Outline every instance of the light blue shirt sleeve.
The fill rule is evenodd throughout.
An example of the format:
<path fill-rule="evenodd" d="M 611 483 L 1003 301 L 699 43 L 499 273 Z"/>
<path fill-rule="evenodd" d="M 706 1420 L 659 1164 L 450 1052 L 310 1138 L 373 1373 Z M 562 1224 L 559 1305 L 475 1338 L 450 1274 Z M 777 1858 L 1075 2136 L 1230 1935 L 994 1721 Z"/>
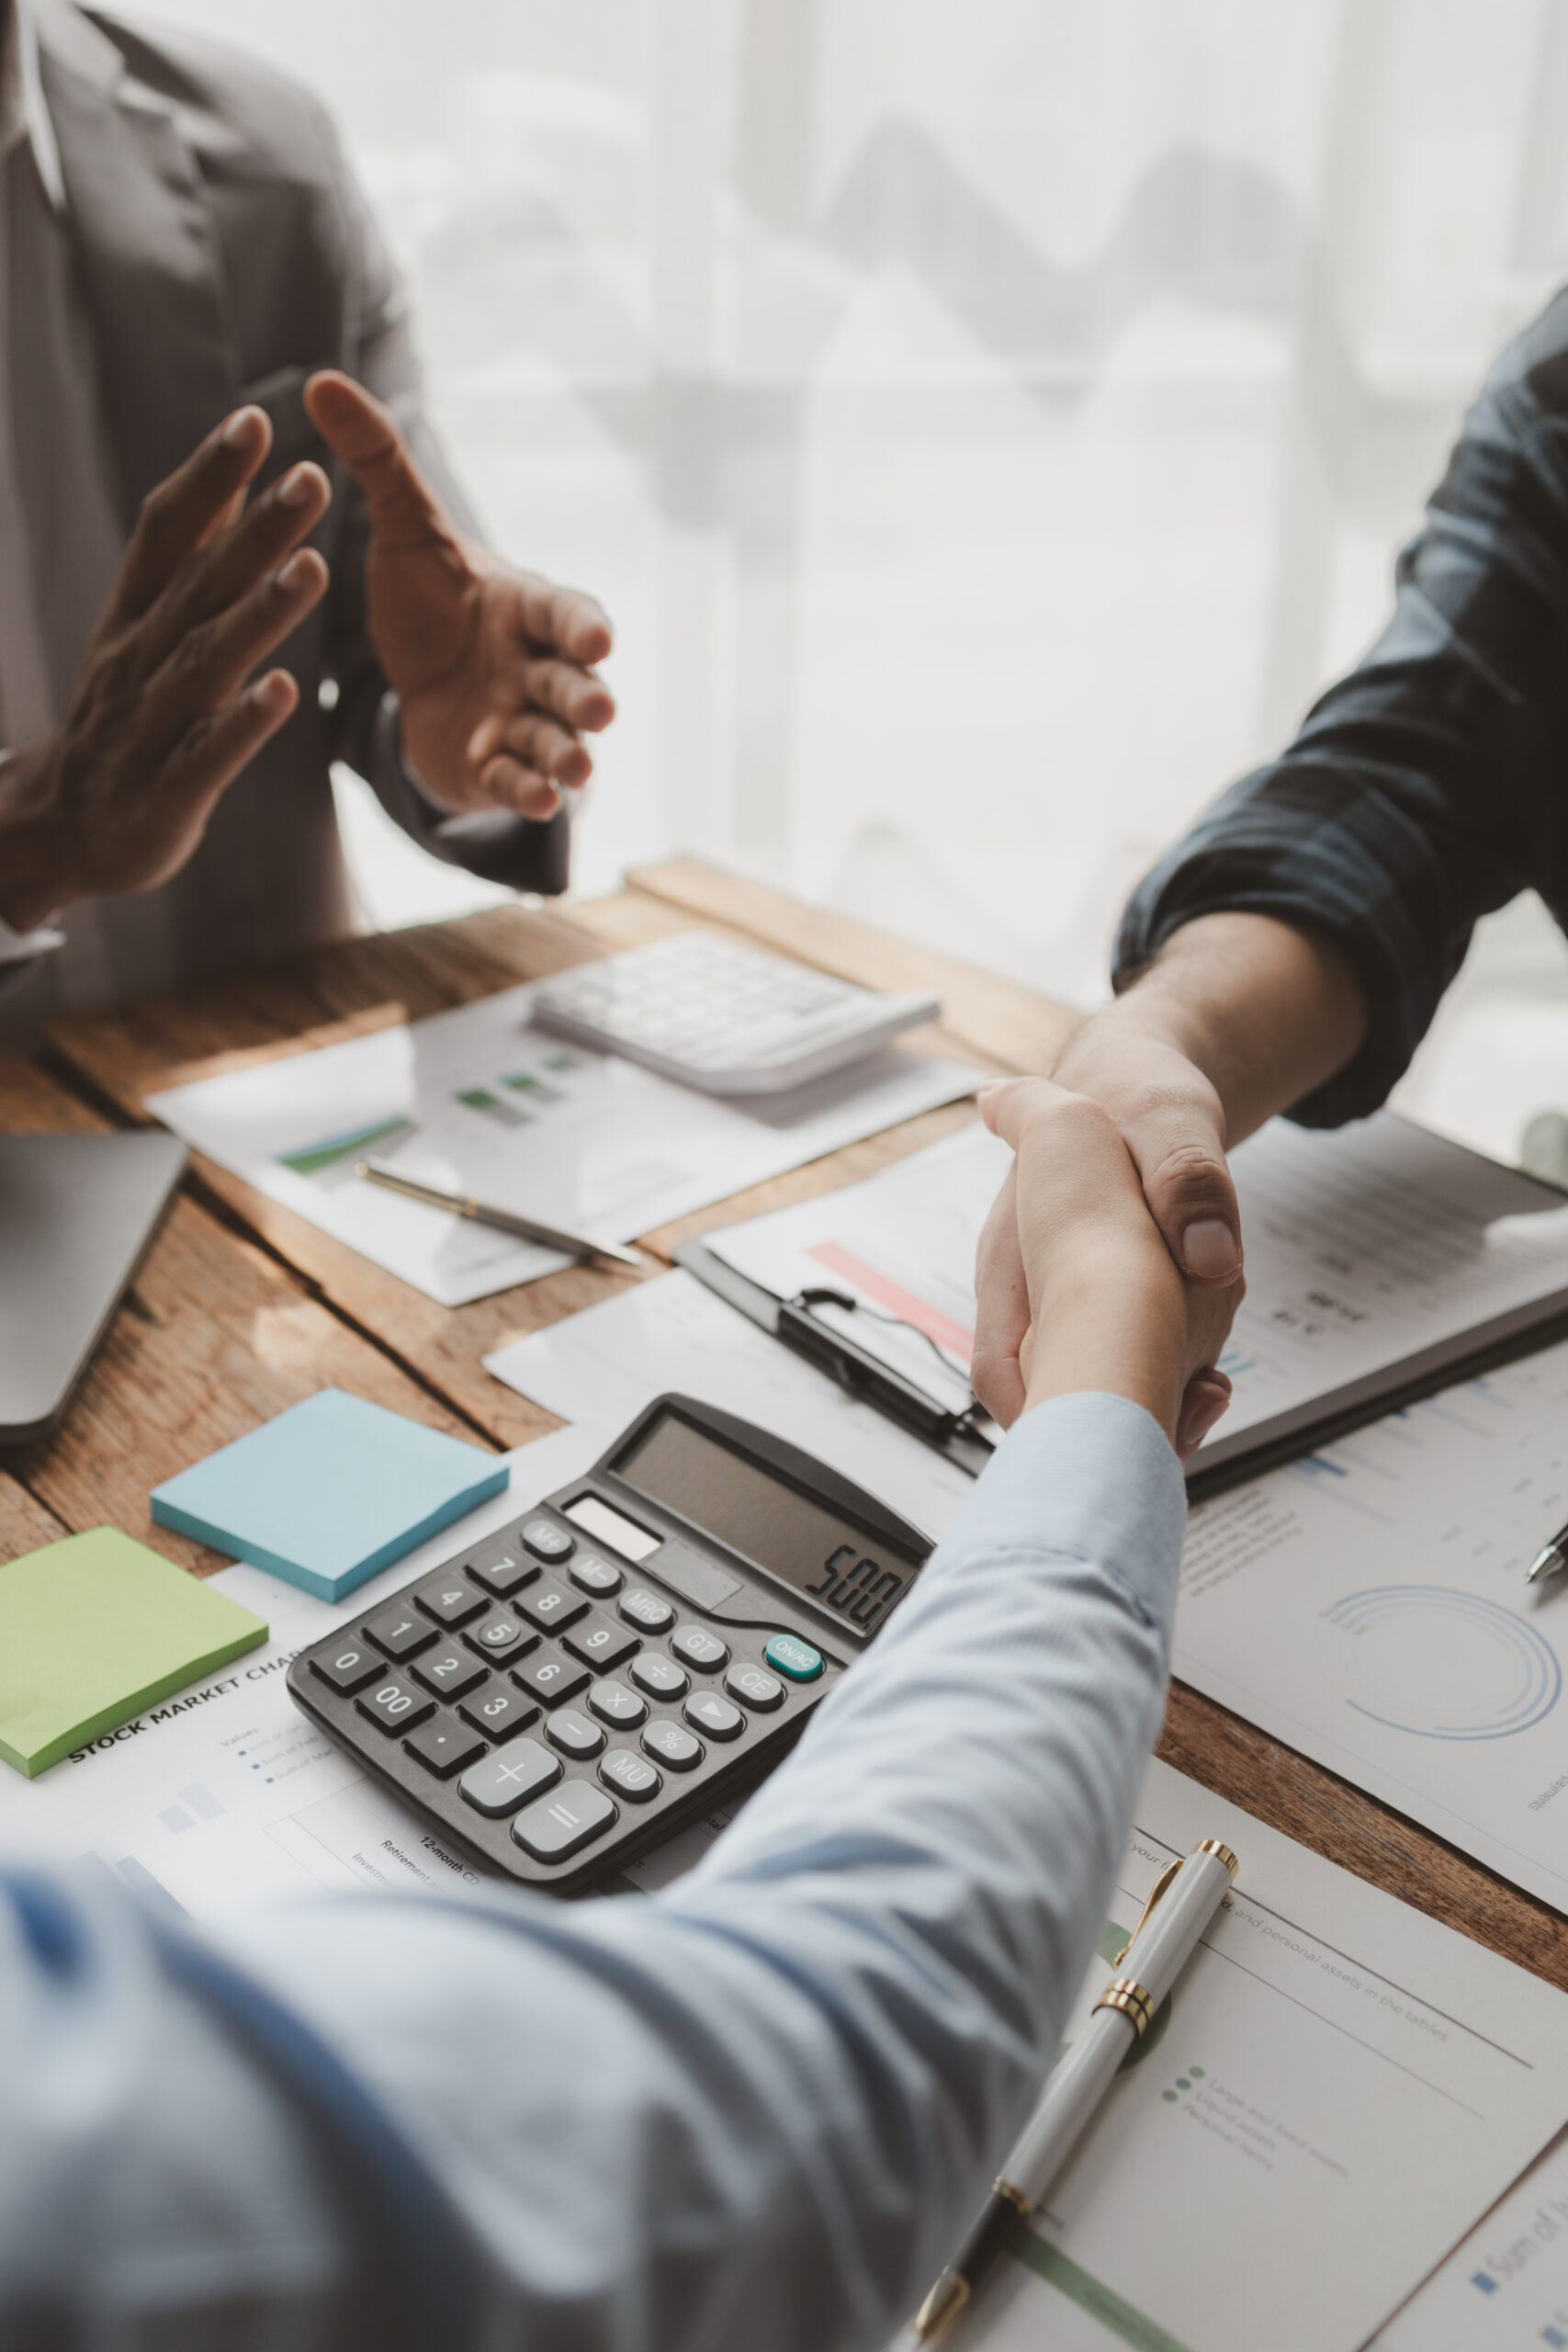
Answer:
<path fill-rule="evenodd" d="M 345 2313 L 377 2307 L 375 2340 L 567 2352 L 848 2352 L 885 2345 L 950 2253 L 1030 2108 L 1100 1930 L 1141 1772 L 1159 1723 L 1185 1504 L 1179 1464 L 1154 1421 L 1124 1399 L 1079 1394 L 1035 1408 L 1014 1429 L 895 1618 L 818 1711 L 801 1744 L 690 1874 L 659 1896 L 564 1905 L 499 1888 L 471 1895 L 313 1897 L 199 1939 L 63 1881 L 0 1873 L 0 2328 L 11 2309 L 119 2312 L 128 2346 L 187 2343 L 193 2312 L 211 2306 L 290 2323 L 289 2344 L 345 2343 Z M 89 2098 L 77 2043 L 110 2061 Z"/>

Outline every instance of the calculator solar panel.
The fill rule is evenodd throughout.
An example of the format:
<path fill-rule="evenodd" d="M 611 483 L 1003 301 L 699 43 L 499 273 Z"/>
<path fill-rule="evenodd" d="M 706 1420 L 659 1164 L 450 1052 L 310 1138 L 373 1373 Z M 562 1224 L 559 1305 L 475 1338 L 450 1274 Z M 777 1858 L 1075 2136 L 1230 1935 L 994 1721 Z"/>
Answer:
<path fill-rule="evenodd" d="M 686 1397 L 664 1396 L 649 1407 L 593 1467 L 507 1528 L 480 1539 L 300 1654 L 288 1670 L 290 1691 L 305 1711 L 456 1847 L 491 1869 L 564 1895 L 580 1893 L 751 1787 L 795 1741 L 814 1707 L 901 1599 L 929 1553 L 927 1540 L 874 1498 L 772 1434 Z"/>

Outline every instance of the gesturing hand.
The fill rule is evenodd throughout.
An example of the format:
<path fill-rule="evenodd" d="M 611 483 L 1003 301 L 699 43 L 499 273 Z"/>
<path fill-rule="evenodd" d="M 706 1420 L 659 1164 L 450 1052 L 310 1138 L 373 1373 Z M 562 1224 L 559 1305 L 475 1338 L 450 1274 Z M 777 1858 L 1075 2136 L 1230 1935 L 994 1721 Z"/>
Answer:
<path fill-rule="evenodd" d="M 53 733 L 0 764 L 0 917 L 27 929 L 54 910 L 88 896 L 149 889 L 176 872 L 195 850 L 220 795 L 294 709 L 299 691 L 288 672 L 275 669 L 247 685 L 251 672 L 299 622 L 325 590 L 328 570 L 318 552 L 297 547 L 326 509 L 331 489 L 319 467 L 299 464 L 243 512 L 244 492 L 271 447 L 271 425 L 262 410 L 245 407 L 229 418 L 144 502 L 113 593 L 88 645 L 64 715 Z"/>
<path fill-rule="evenodd" d="M 502 807 L 537 820 L 559 807 L 559 788 L 581 786 L 592 765 L 581 734 L 604 729 L 615 716 L 614 699 L 591 668 L 612 650 L 610 625 L 592 598 L 514 571 L 459 534 L 418 469 L 389 412 L 351 379 L 331 370 L 311 378 L 305 395 L 311 420 L 364 490 L 372 526 L 366 567 L 368 624 L 378 658 L 400 703 L 404 746 L 419 777 L 434 797 L 456 810 Z"/>
<path fill-rule="evenodd" d="M 998 1419 L 1010 1423 L 1025 1406 L 1071 1389 L 1102 1389 L 1128 1396 L 1150 1409 L 1184 1457 L 1201 1443 L 1229 1402 L 1230 1382 L 1214 1367 L 1243 1288 L 1239 1280 L 1224 1290 L 1191 1284 L 1180 1275 L 1148 1210 L 1137 1170 L 1111 1115 L 1099 1104 L 1041 1078 L 997 1085 L 980 1097 L 986 1123 L 1014 1148 L 1015 1159 L 991 1218 L 976 1271 L 981 1320 L 1022 1325 L 1014 1362 L 1017 1393 L 1004 1401 L 987 1397 L 977 1374 L 976 1390 Z M 1005 1249 L 997 1228 L 1010 1227 Z"/>

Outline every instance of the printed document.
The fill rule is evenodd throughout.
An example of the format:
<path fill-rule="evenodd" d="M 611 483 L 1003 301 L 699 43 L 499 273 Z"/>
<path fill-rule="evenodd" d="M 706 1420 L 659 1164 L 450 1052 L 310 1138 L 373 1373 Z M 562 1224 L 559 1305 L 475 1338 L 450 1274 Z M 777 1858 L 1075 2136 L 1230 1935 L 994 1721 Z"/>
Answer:
<path fill-rule="evenodd" d="M 1191 1466 L 1212 1468 L 1342 1410 L 1355 1409 L 1568 1307 L 1568 1205 L 1556 1192 L 1389 1114 L 1328 1135 L 1273 1122 L 1232 1155 L 1245 1239 L 1248 1289 L 1221 1364 L 1234 1381 L 1233 1405 Z M 977 1124 L 859 1184 L 703 1237 L 713 1252 L 781 1298 L 829 1286 L 858 1301 L 841 1328 L 947 1406 L 964 1403 L 975 1323 L 974 1262 L 978 1236 L 1010 1159 L 1009 1149 Z"/>
<path fill-rule="evenodd" d="M 1556 2132 L 1568 2101 L 1568 1996 L 1303 1849 L 1156 1761 L 1149 1767 L 1104 1944 L 1066 2029 L 1080 2031 L 1156 1873 L 1205 1836 L 1224 1838 L 1239 1857 L 1238 1882 L 1023 2239 L 951 2341 L 961 2352 L 1357 2352 Z M 1439 2352 L 1449 2337 L 1398 2330 L 1384 2338 L 1388 2352 Z M 1479 2331 L 1461 2338 L 1467 2349 L 1492 2341 Z"/>
<path fill-rule="evenodd" d="M 1568 1576 L 1526 1586 L 1529 1563 L 1568 1516 L 1568 1343 L 1434 1396 L 1196 1510 L 1190 1522 L 1176 1623 L 1174 1670 L 1179 1677 L 1373 1794 L 1562 1911 L 1568 1911 L 1568 1761 L 1562 1660 L 1568 1650 Z"/>
<path fill-rule="evenodd" d="M 1568 2352 L 1568 2134 L 1560 2137 L 1377 2336 L 1370 2352 Z"/>
<path fill-rule="evenodd" d="M 587 1236 L 620 1242 L 973 1091 L 980 1074 L 971 1068 L 890 1047 L 858 1066 L 777 1097 L 732 1103 L 682 1087 L 628 1061 L 566 1045 L 530 1025 L 531 987 L 520 987 L 424 1020 L 198 1080 L 149 1096 L 148 1109 L 195 1148 L 445 1305 L 456 1306 L 538 1277 L 570 1261 L 560 1254 L 356 1179 L 355 1162 L 375 1158 L 436 1187 Z"/>

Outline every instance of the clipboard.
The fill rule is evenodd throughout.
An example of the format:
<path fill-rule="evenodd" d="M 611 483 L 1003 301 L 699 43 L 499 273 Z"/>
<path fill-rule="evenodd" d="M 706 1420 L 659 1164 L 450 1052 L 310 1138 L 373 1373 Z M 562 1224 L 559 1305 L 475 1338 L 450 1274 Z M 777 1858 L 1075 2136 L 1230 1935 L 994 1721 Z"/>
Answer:
<path fill-rule="evenodd" d="M 978 1477 L 992 1457 L 996 1442 L 985 1433 L 993 1425 L 977 1401 L 959 1412 L 944 1407 L 871 1351 L 861 1347 L 814 1312 L 814 1304 L 830 1298 L 842 1307 L 853 1308 L 857 1303 L 846 1294 L 823 1290 L 785 1299 L 735 1269 L 698 1237 L 677 1243 L 671 1254 L 675 1262 L 757 1326 L 816 1364 L 851 1396 L 868 1404 L 973 1477 Z"/>

